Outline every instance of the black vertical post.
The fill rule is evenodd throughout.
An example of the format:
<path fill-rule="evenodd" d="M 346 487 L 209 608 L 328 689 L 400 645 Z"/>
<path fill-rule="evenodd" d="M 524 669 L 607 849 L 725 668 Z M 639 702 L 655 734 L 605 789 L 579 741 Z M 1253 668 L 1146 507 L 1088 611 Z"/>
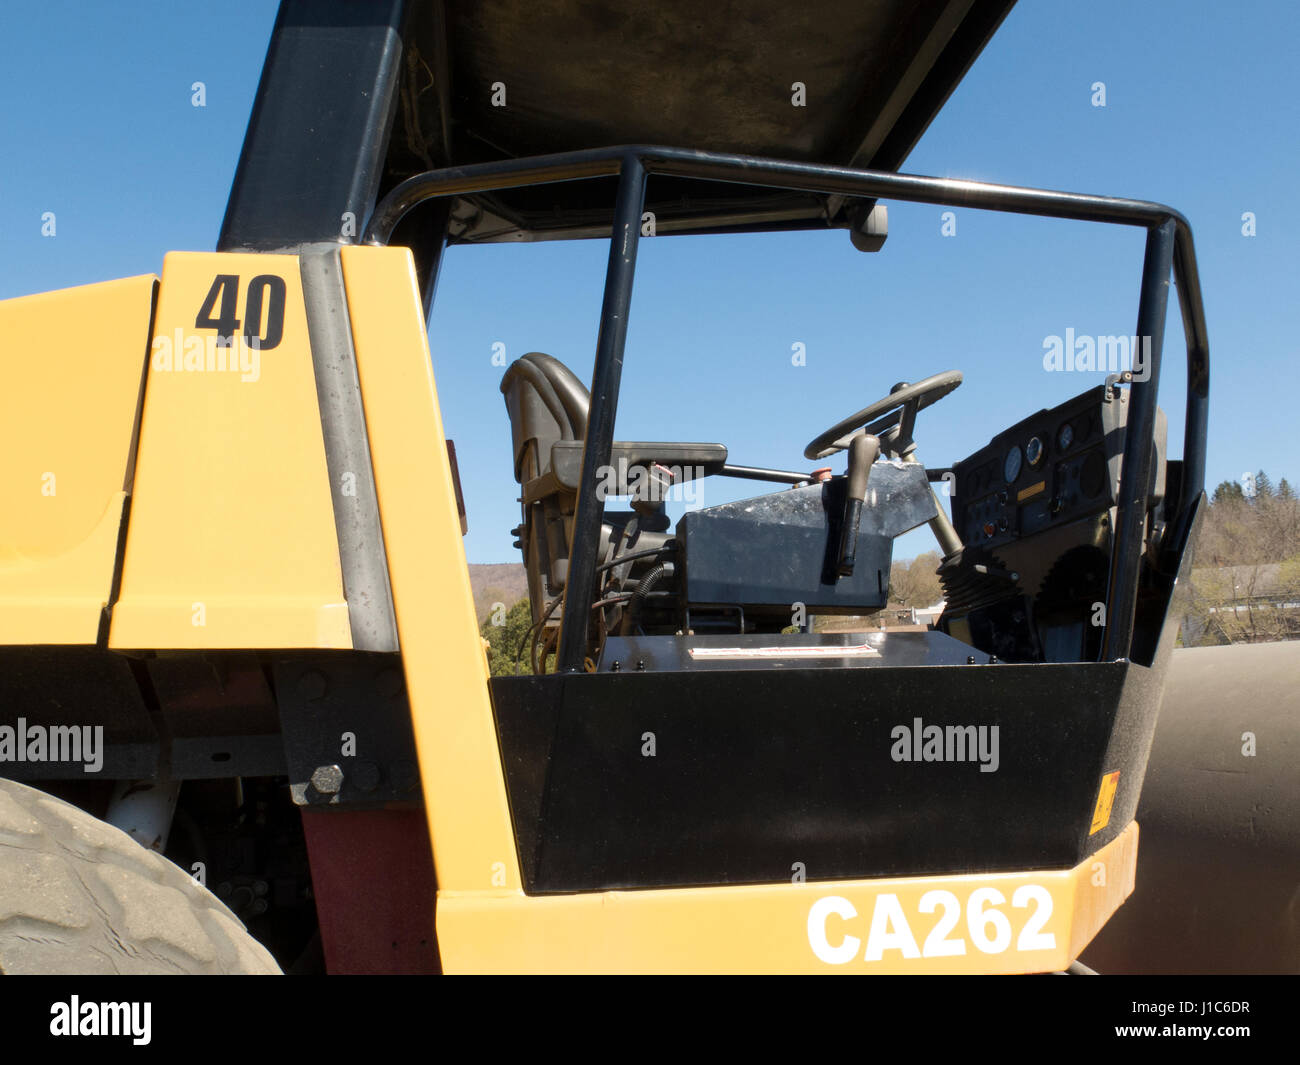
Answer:
<path fill-rule="evenodd" d="M 218 251 L 276 251 L 314 242 L 357 243 L 378 195 L 390 131 L 397 104 L 404 51 L 402 33 L 408 0 L 282 0 L 274 27 L 218 242 Z M 343 215 L 354 215 L 350 231 Z"/>
<path fill-rule="evenodd" d="M 1183 290 L 1185 273 L 1181 276 L 1176 272 L 1179 283 L 1178 299 L 1184 310 L 1184 330 L 1187 337 L 1188 353 L 1186 416 L 1184 432 L 1183 467 L 1180 490 L 1183 510 L 1187 512 L 1194 500 L 1204 488 L 1209 398 L 1209 360 L 1199 296 L 1193 302 Z"/>
<path fill-rule="evenodd" d="M 1186 421 L 1184 433 L 1183 470 L 1180 493 L 1184 509 L 1188 508 L 1195 497 L 1204 489 L 1205 471 L 1205 443 L 1208 431 L 1208 391 L 1194 390 L 1190 386 L 1186 409 Z"/>
<path fill-rule="evenodd" d="M 1207 331 L 1191 230 L 1184 226 L 1177 234 L 1174 252 L 1174 275 L 1187 345 L 1187 386 L 1183 462 L 1180 490 L 1181 506 L 1180 525 L 1185 525 L 1195 501 L 1204 488 L 1208 417 L 1210 363 Z"/>
<path fill-rule="evenodd" d="M 391 244 L 408 247 L 412 255 L 422 299 L 426 322 L 430 316 L 447 244 L 453 197 L 443 196 L 428 200 L 412 209 L 396 227 L 390 239 Z"/>
<path fill-rule="evenodd" d="M 1150 338 L 1140 381 L 1135 373 L 1130 394 L 1108 587 L 1105 633 L 1100 660 L 1107 661 L 1128 657 L 1134 624 L 1141 559 L 1145 536 L 1145 523 L 1153 469 L 1153 444 L 1159 376 L 1176 230 L 1173 218 L 1148 230 L 1143 269 L 1137 325 L 1137 343 L 1144 349 Z"/>
<path fill-rule="evenodd" d="M 559 672 L 583 671 L 591 604 L 594 597 L 604 502 L 598 492 L 601 468 L 610 465 L 614 430 L 635 265 L 644 202 L 646 173 L 640 158 L 630 154 L 622 160 L 591 390 L 589 417 L 573 526 L 571 559 L 567 576 L 557 666 Z"/>

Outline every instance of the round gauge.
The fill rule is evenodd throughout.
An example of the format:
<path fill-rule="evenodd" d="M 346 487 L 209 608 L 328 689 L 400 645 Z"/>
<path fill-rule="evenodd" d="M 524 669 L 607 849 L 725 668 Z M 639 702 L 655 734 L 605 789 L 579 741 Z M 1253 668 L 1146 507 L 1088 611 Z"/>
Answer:
<path fill-rule="evenodd" d="M 1009 484 L 1013 483 L 1019 476 L 1022 464 L 1022 453 L 1019 446 L 1013 446 L 1005 457 L 1003 471 L 1005 480 Z"/>
<path fill-rule="evenodd" d="M 1074 439 L 1074 428 L 1068 421 L 1059 428 L 1057 439 L 1058 446 L 1061 451 L 1067 451 L 1072 444 Z"/>
<path fill-rule="evenodd" d="M 1042 460 L 1044 453 L 1044 446 L 1042 441 L 1039 437 L 1035 436 L 1028 441 L 1025 450 L 1025 456 L 1031 467 L 1037 467 Z"/>

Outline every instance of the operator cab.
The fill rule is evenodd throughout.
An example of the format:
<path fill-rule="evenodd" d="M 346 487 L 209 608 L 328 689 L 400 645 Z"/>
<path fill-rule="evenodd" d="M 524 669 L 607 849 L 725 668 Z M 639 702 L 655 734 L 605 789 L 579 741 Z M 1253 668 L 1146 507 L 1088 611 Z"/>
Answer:
<path fill-rule="evenodd" d="M 808 628 L 816 614 L 874 615 L 888 606 L 893 540 L 927 522 L 939 542 L 946 607 L 935 627 L 954 639 L 939 660 L 965 661 L 971 649 L 1007 662 L 1088 661 L 1098 654 L 1128 398 L 1124 374 L 1004 431 L 951 469 L 928 473 L 917 459 L 913 433 L 917 414 L 960 386 L 962 374 L 951 370 L 914 384 L 900 383 L 885 397 L 819 434 L 803 452 L 811 463 L 848 450 L 847 473 L 769 470 L 731 465 L 722 443 L 614 442 L 610 466 L 598 479 L 602 496 L 631 497 L 631 510 L 604 512 L 589 652 L 590 667 L 604 669 L 629 659 L 649 668 L 683 660 L 653 637 L 731 636 L 730 643 Z M 523 522 L 514 531 L 524 557 L 535 626 L 533 665 L 539 672 L 557 636 L 567 579 L 589 401 L 587 389 L 566 365 L 546 354 L 529 353 L 508 367 L 501 385 L 512 426 L 515 477 L 522 489 Z M 731 476 L 781 484 L 780 490 L 688 512 L 672 527 L 663 503 L 671 487 L 706 476 Z M 1159 414 L 1156 437 L 1153 531 L 1158 536 L 1165 492 L 1164 413 Z M 930 480 L 947 482 L 952 498 L 952 523 L 931 487 Z"/>

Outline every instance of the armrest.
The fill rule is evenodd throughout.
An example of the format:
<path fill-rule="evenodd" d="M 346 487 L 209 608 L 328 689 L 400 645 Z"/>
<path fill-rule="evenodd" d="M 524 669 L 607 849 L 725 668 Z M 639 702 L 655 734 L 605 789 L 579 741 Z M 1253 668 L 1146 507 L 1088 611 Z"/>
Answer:
<path fill-rule="evenodd" d="M 728 459 L 727 447 L 718 443 L 670 443 L 638 442 L 616 442 L 612 445 L 611 462 L 618 479 L 618 490 L 610 494 L 628 495 L 627 472 L 638 467 L 647 468 L 655 464 L 669 468 L 674 474 L 673 483 L 678 484 L 721 472 Z M 577 490 L 581 469 L 584 441 L 556 441 L 551 448 L 551 473 L 562 488 L 572 491 Z"/>

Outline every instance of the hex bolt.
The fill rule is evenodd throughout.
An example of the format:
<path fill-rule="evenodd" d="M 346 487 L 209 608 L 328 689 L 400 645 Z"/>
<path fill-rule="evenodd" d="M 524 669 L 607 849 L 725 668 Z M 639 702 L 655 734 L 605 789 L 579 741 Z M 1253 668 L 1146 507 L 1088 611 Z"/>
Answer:
<path fill-rule="evenodd" d="M 341 790 L 343 783 L 344 775 L 340 766 L 336 764 L 317 767 L 313 772 L 310 779 L 310 789 L 317 795 L 327 799 L 338 794 Z"/>

